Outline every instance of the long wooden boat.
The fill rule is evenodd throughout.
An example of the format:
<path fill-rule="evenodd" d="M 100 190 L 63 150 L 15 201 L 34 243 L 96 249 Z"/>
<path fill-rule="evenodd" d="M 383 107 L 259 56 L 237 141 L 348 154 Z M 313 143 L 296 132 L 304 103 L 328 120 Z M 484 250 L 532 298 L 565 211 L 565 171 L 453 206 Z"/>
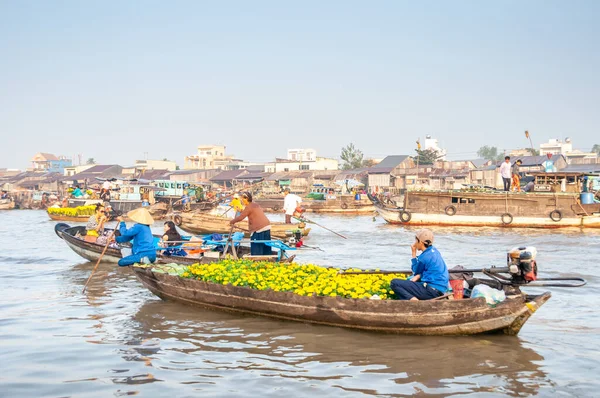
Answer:
<path fill-rule="evenodd" d="M 206 234 L 213 233 L 228 234 L 231 229 L 230 223 L 231 218 L 223 216 L 197 212 L 183 212 L 173 217 L 174 223 L 186 232 L 194 234 Z M 287 224 L 280 222 L 271 222 L 271 236 L 275 238 L 285 238 L 292 235 L 292 231 L 297 229 L 301 230 L 303 236 L 307 236 L 310 230 L 304 223 L 292 224 Z M 248 222 L 245 220 L 236 225 L 248 235 Z"/>
<path fill-rule="evenodd" d="M 0 210 L 10 210 L 15 208 L 15 202 L 11 199 L 0 199 Z"/>
<path fill-rule="evenodd" d="M 71 216 L 56 214 L 48 213 L 49 218 L 54 221 L 69 222 L 76 222 L 85 223 L 90 219 L 90 215 Z M 164 203 L 154 203 L 156 204 L 146 207 L 152 216 L 156 220 L 162 220 L 166 217 L 167 213 L 167 205 Z M 123 218 L 127 221 L 129 221 L 125 213 Z"/>
<path fill-rule="evenodd" d="M 581 204 L 579 193 L 567 192 L 475 192 L 453 191 L 415 191 L 405 193 L 403 206 L 396 207 L 382 204 L 377 198 L 370 197 L 378 213 L 390 224 L 457 226 L 482 226 L 536 228 L 550 228 L 579 227 L 600 228 L 600 204 Z"/>
<path fill-rule="evenodd" d="M 85 226 L 78 226 L 72 227 L 64 223 L 55 224 L 55 232 L 75 253 L 88 260 L 93 262 L 97 261 L 104 249 L 104 245 L 101 245 L 94 242 L 87 242 L 79 237 L 85 235 L 86 231 Z M 157 263 L 173 263 L 184 264 L 207 263 L 218 261 L 222 258 L 222 254 L 211 257 L 206 256 L 198 257 L 168 256 L 163 255 L 163 251 L 157 250 Z M 122 258 L 121 249 L 116 247 L 109 246 L 102 258 L 103 262 L 116 263 Z M 239 246 L 237 250 L 237 255 L 242 256 L 250 253 L 249 247 L 245 246 Z M 127 243 L 123 246 L 130 246 Z"/>
<path fill-rule="evenodd" d="M 364 213 L 371 213 L 375 211 L 375 208 L 369 199 L 365 198 L 358 200 L 352 195 L 339 195 L 334 199 L 319 200 L 307 198 L 302 198 L 302 206 L 306 212 L 319 213 L 359 214 Z M 284 197 L 272 197 L 270 198 L 258 198 L 253 200 L 258 204 L 266 211 L 273 212 L 281 212 L 283 208 Z"/>
<path fill-rule="evenodd" d="M 262 291 L 244 287 L 211 283 L 154 272 L 148 268 L 133 267 L 135 274 L 145 287 L 160 298 L 203 307 L 282 319 L 350 328 L 402 334 L 437 335 L 466 335 L 495 332 L 516 335 L 531 315 L 552 296 L 549 292 L 531 297 L 524 294 L 510 296 L 503 302 L 492 308 L 487 305 L 484 298 L 457 300 L 410 301 L 354 299 L 317 296 L 307 297 L 288 292 Z"/>

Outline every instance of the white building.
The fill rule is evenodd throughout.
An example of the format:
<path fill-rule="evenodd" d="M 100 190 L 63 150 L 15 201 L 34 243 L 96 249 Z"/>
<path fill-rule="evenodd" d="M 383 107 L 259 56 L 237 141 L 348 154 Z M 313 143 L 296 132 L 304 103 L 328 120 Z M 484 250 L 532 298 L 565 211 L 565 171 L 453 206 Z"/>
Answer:
<path fill-rule="evenodd" d="M 339 164 L 338 160 L 329 158 L 316 157 L 313 161 L 300 161 L 284 159 L 276 159 L 275 162 L 265 164 L 265 172 L 275 173 L 276 172 L 299 171 L 326 170 L 338 170 Z"/>
<path fill-rule="evenodd" d="M 184 169 L 224 169 L 227 164 L 233 159 L 233 156 L 226 156 L 225 151 L 226 147 L 222 145 L 202 145 L 197 147 L 197 155 L 186 156 L 184 160 Z"/>
<path fill-rule="evenodd" d="M 446 150 L 439 147 L 438 140 L 431 137 L 431 135 L 426 135 L 425 139 L 424 148 L 425 150 L 429 150 L 429 149 L 437 151 L 438 155 L 438 160 L 445 160 L 447 151 Z"/>
<path fill-rule="evenodd" d="M 558 139 L 551 139 L 546 143 L 540 144 L 540 155 L 545 155 L 549 153 L 554 155 L 559 154 L 565 155 L 568 153 L 573 151 L 572 143 L 570 138 L 566 138 L 564 142 Z"/>
<path fill-rule="evenodd" d="M 152 170 L 162 170 L 175 171 L 177 168 L 176 162 L 172 161 L 164 160 L 135 160 L 135 166 L 137 169 Z"/>
<path fill-rule="evenodd" d="M 76 174 L 80 173 L 90 168 L 95 166 L 95 164 L 84 164 L 86 165 L 73 166 L 65 167 L 63 172 L 64 176 L 72 176 Z"/>
<path fill-rule="evenodd" d="M 314 161 L 317 159 L 316 150 L 309 148 L 303 149 L 287 149 L 287 159 L 295 161 Z"/>

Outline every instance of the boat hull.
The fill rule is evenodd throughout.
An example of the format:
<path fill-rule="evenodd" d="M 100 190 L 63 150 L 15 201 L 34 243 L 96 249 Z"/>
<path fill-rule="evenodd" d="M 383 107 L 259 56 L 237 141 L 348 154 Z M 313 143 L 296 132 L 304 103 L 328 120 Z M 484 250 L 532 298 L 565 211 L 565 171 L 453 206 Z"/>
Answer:
<path fill-rule="evenodd" d="M 571 227 L 600 228 L 600 204 L 581 204 L 573 194 L 543 194 L 444 192 L 424 192 L 407 192 L 403 207 L 385 205 L 375 197 L 370 197 L 378 213 L 390 224 L 456 226 L 535 228 L 566 228 Z"/>
<path fill-rule="evenodd" d="M 174 220 L 175 224 L 188 233 L 197 234 L 208 234 L 212 233 L 227 234 L 231 231 L 230 218 L 210 214 L 187 212 L 174 216 Z M 292 230 L 301 229 L 303 236 L 307 236 L 311 229 L 306 227 L 304 223 L 293 224 L 275 223 L 271 222 L 271 237 L 283 239 L 292 235 Z M 248 238 L 248 222 L 245 220 L 236 224 L 241 229 L 246 231 L 246 235 Z"/>
<path fill-rule="evenodd" d="M 400 215 L 403 209 L 392 209 L 377 208 L 377 212 L 386 221 L 391 224 L 399 224 L 421 226 L 431 225 L 448 226 L 500 227 L 527 228 L 548 228 L 546 229 L 575 227 L 600 228 L 600 216 L 595 216 L 565 217 L 558 221 L 554 221 L 548 217 L 539 217 L 513 216 L 511 223 L 507 224 L 503 221 L 502 216 L 480 216 L 462 215 L 456 214 L 452 216 L 441 214 L 410 213 L 410 220 L 406 222 L 401 220 Z"/>
<path fill-rule="evenodd" d="M 483 299 L 416 301 L 351 299 L 318 296 L 306 297 L 287 292 L 261 291 L 248 288 L 206 282 L 153 272 L 147 268 L 133 267 L 136 275 L 143 285 L 156 295 L 164 299 L 207 308 L 341 327 L 401 334 L 434 335 L 465 335 L 498 332 L 515 336 L 530 316 L 551 297 L 550 293 L 534 296 L 512 296 L 494 308 L 489 308 Z"/>
<path fill-rule="evenodd" d="M 0 210 L 10 210 L 15 208 L 15 202 L 11 200 L 0 200 Z"/>
<path fill-rule="evenodd" d="M 49 218 L 54 221 L 62 221 L 86 223 L 89 220 L 90 216 L 69 216 L 53 214 L 48 213 Z"/>
<path fill-rule="evenodd" d="M 356 214 L 371 213 L 375 211 L 375 208 L 370 201 L 364 199 L 360 200 L 348 199 L 315 200 L 309 199 L 303 199 L 301 206 L 306 212 L 317 213 L 350 214 Z M 261 206 L 266 212 L 282 212 L 284 200 L 283 198 L 274 198 L 270 199 L 256 199 L 255 202 Z"/>

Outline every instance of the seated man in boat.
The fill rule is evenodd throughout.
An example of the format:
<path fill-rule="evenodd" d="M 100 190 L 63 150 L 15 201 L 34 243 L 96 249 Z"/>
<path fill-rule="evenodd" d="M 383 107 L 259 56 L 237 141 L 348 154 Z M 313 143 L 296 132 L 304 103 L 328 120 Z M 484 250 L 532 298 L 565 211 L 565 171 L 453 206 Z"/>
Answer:
<path fill-rule="evenodd" d="M 433 234 L 431 230 L 427 229 L 422 229 L 416 232 L 415 242 L 411 246 L 412 253 L 411 268 L 413 272 L 413 276 L 408 280 L 394 279 L 391 282 L 391 288 L 399 299 L 404 300 L 426 300 L 435 298 L 443 295 L 447 290 L 449 279 L 449 275 L 446 264 L 438 250 L 432 245 L 433 241 Z M 423 252 L 417 257 L 417 250 Z"/>
<path fill-rule="evenodd" d="M 154 263 L 156 260 L 156 250 L 154 246 L 154 239 L 150 227 L 155 222 L 146 208 L 142 207 L 131 211 L 127 213 L 128 218 L 137 223 L 131 228 L 127 229 L 122 216 L 116 217 L 119 222 L 119 228 L 120 236 L 116 237 L 117 243 L 122 243 L 132 241 L 132 254 L 119 260 L 118 266 L 126 266 L 138 263 Z"/>
<path fill-rule="evenodd" d="M 98 202 L 95 209 L 95 214 L 91 216 L 88 220 L 86 227 L 86 236 L 84 239 L 89 242 L 96 242 L 98 237 L 102 235 L 104 230 L 104 224 L 107 220 L 104 206 Z"/>
<path fill-rule="evenodd" d="M 271 247 L 261 242 L 254 243 L 253 241 L 271 241 L 271 225 L 269 220 L 265 215 L 263 209 L 257 204 L 252 202 L 252 196 L 250 192 L 243 192 L 241 196 L 242 198 L 242 203 L 245 207 L 241 214 L 230 221 L 231 226 L 243 220 L 247 217 L 249 229 L 251 235 L 251 255 L 271 255 L 272 251 Z"/>

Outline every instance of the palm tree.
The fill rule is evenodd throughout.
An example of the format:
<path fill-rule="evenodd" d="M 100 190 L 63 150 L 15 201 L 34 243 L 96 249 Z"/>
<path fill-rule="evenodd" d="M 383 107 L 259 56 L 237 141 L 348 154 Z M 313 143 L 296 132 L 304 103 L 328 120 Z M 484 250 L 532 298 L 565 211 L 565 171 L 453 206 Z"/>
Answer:
<path fill-rule="evenodd" d="M 91 165 L 96 164 L 96 162 L 94 158 L 88 158 L 87 162 L 86 163 L 86 164 Z"/>

